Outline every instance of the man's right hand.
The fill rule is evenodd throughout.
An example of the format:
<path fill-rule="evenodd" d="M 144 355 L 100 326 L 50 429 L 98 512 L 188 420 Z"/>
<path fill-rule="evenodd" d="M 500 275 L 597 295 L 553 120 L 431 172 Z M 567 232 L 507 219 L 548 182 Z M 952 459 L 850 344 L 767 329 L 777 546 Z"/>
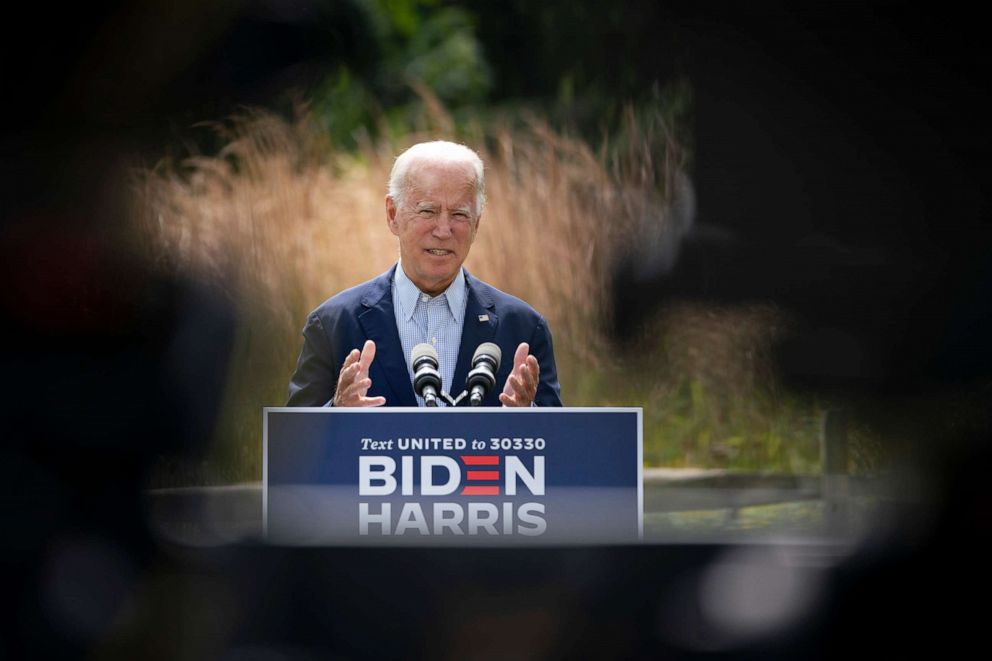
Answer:
<path fill-rule="evenodd" d="M 387 402 L 383 396 L 372 397 L 365 397 L 372 384 L 371 380 L 368 375 L 370 366 L 374 358 L 376 349 L 375 344 L 372 340 L 367 340 L 361 351 L 354 349 L 347 356 L 341 369 L 333 403 L 334 407 L 365 407 L 382 406 Z"/>

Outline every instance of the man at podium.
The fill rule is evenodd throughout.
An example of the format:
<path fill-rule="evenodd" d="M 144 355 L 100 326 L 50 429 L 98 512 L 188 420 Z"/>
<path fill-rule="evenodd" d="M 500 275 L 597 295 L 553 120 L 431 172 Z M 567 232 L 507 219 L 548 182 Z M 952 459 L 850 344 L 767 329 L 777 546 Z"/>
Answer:
<path fill-rule="evenodd" d="M 483 162 L 472 149 L 449 141 L 418 143 L 401 154 L 394 162 L 385 199 L 387 227 L 399 239 L 399 262 L 379 277 L 334 295 L 311 312 L 303 330 L 304 343 L 289 385 L 288 406 L 424 406 L 425 399 L 414 387 L 415 368 L 410 355 L 429 353 L 427 361 L 449 403 L 465 404 L 468 375 L 491 369 L 492 379 L 475 399 L 484 406 L 562 406 L 551 335 L 547 321 L 528 304 L 475 278 L 462 267 L 478 230 L 485 201 Z M 496 357 L 497 366 L 480 360 L 481 344 Z M 427 393 L 431 404 L 445 401 Z"/>

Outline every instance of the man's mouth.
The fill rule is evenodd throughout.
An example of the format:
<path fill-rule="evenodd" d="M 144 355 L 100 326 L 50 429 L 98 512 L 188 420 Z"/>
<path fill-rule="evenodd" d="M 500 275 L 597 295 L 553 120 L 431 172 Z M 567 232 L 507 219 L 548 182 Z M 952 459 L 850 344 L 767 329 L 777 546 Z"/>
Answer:
<path fill-rule="evenodd" d="M 437 256 L 446 256 L 452 254 L 452 251 L 448 250 L 438 249 L 426 249 L 427 253 Z"/>

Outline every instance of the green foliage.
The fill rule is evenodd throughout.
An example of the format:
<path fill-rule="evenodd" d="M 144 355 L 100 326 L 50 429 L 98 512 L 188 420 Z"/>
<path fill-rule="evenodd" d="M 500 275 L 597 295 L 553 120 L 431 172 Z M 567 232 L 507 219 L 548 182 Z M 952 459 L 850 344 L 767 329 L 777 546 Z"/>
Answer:
<path fill-rule="evenodd" d="M 611 370 L 589 371 L 582 377 L 573 378 L 572 373 L 580 370 L 567 362 L 560 366 L 568 406 L 635 406 L 643 408 L 644 466 L 719 468 L 756 472 L 811 474 L 818 472 L 820 464 L 820 429 L 824 407 L 812 399 L 789 393 L 775 393 L 760 389 L 739 396 L 708 389 L 696 376 L 674 374 L 658 368 L 656 360 L 626 363 Z"/>
<path fill-rule="evenodd" d="M 645 337 L 616 358 L 614 365 L 592 371 L 564 355 L 561 370 L 570 406 L 642 406 L 645 466 L 720 468 L 756 472 L 807 474 L 819 472 L 821 427 L 824 407 L 818 400 L 782 389 L 769 365 L 766 348 L 773 340 L 778 319 L 770 310 L 742 308 L 676 307 L 666 310 L 648 326 Z"/>
<path fill-rule="evenodd" d="M 683 381 L 667 392 L 659 392 L 651 374 L 640 373 L 635 376 L 635 383 L 649 392 L 654 385 L 655 391 L 641 400 L 645 411 L 644 452 L 646 465 L 712 467 L 801 474 L 817 472 L 819 464 L 819 410 L 813 403 L 801 401 L 797 396 L 776 397 L 757 391 L 747 396 L 726 397 L 719 393 L 711 392 L 698 380 Z"/>
<path fill-rule="evenodd" d="M 364 76 L 342 62 L 315 90 L 310 101 L 311 109 L 331 135 L 334 143 L 353 148 L 360 133 L 383 131 L 402 132 L 417 117 L 423 114 L 425 94 L 448 108 L 456 109 L 485 102 L 492 86 L 492 74 L 481 47 L 472 15 L 463 8 L 443 5 L 431 0 L 370 0 L 361 4 L 373 31 L 365 37 L 376 41 L 372 51 L 379 54 L 373 70 Z"/>
<path fill-rule="evenodd" d="M 360 128 L 369 125 L 376 102 L 368 86 L 360 79 L 356 78 L 348 67 L 341 65 L 336 71 L 326 77 L 314 94 L 310 103 L 312 111 L 321 123 L 333 142 L 351 146 Z"/>
<path fill-rule="evenodd" d="M 453 7 L 438 10 L 423 20 L 391 64 L 407 83 L 418 82 L 428 86 L 440 100 L 449 105 L 459 105 L 483 101 L 490 88 L 490 72 L 475 34 L 471 19 L 466 11 Z"/>

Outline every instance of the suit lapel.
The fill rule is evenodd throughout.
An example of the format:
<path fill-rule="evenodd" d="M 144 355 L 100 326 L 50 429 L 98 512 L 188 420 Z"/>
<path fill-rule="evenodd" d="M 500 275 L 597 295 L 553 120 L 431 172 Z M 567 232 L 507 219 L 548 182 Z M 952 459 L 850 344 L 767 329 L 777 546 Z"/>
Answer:
<path fill-rule="evenodd" d="M 395 266 L 389 272 L 376 279 L 363 299 L 362 304 L 365 309 L 359 314 L 358 319 L 367 337 L 376 343 L 376 355 L 369 372 L 373 382 L 373 390 L 378 390 L 387 398 L 387 406 L 418 406 L 409 376 L 396 324 L 391 287 Z M 391 392 L 375 385 L 380 378 L 385 378 Z"/>
<path fill-rule="evenodd" d="M 499 320 L 495 312 L 495 303 L 484 289 L 483 285 L 466 271 L 467 300 L 459 351 L 452 384 L 446 389 L 454 396 L 462 392 L 470 368 L 473 355 L 479 344 L 493 341 Z"/>

